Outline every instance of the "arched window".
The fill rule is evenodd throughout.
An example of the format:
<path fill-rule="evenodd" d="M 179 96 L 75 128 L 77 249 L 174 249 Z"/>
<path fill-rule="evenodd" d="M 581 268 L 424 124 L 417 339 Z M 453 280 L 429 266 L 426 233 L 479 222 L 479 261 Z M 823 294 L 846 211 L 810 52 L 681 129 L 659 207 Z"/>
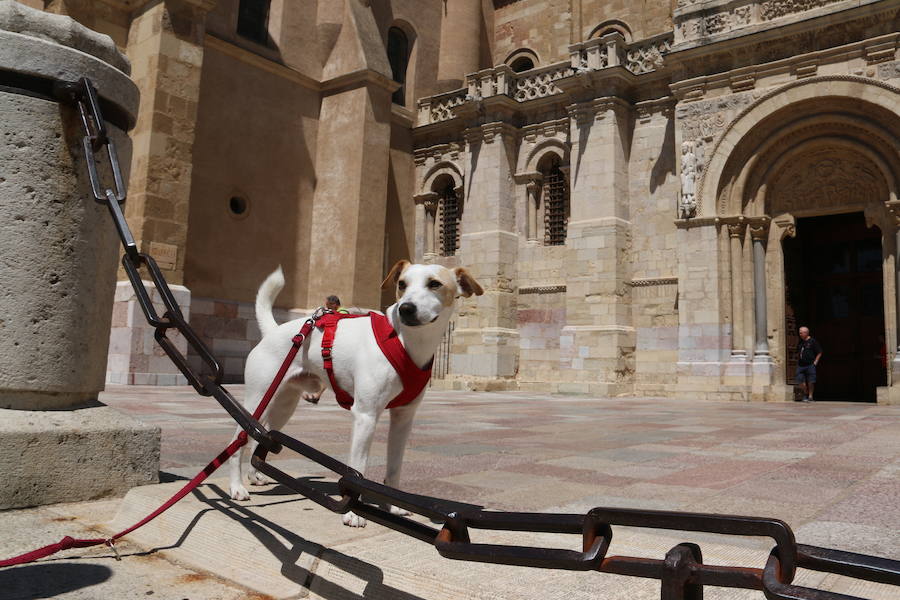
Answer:
<path fill-rule="evenodd" d="M 524 48 L 520 48 L 511 53 L 504 62 L 514 71 L 518 73 L 532 69 L 539 65 L 540 61 L 536 53 L 530 49 Z"/>
<path fill-rule="evenodd" d="M 389 62 L 391 67 L 393 80 L 401 84 L 401 87 L 394 92 L 392 98 L 393 102 L 402 106 L 405 105 L 405 90 L 406 74 L 409 58 L 409 41 L 404 31 L 397 27 L 391 27 L 388 31 L 388 38 L 387 51 Z"/>
<path fill-rule="evenodd" d="M 518 73 L 532 69 L 535 67 L 533 60 L 527 56 L 520 56 L 511 63 L 510 66 L 512 70 Z"/>
<path fill-rule="evenodd" d="M 262 45 L 268 44 L 268 21 L 270 0 L 240 0 L 238 11 L 237 32 L 240 36 Z"/>
<path fill-rule="evenodd" d="M 543 163 L 541 170 L 542 176 L 542 194 L 544 201 L 544 245 L 564 245 L 567 234 L 567 226 L 569 215 L 569 191 L 566 176 L 560 166 L 560 159 L 555 155 Z"/>
<path fill-rule="evenodd" d="M 439 247 L 441 256 L 453 256 L 459 247 L 459 225 L 461 213 L 461 208 L 459 198 L 453 180 L 449 178 L 439 189 L 438 223 L 439 231 Z"/>

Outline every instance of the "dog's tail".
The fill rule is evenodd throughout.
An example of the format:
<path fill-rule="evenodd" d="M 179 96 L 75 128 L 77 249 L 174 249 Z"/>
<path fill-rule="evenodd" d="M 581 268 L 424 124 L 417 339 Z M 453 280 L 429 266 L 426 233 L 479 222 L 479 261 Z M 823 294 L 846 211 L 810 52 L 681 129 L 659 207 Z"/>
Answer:
<path fill-rule="evenodd" d="M 281 266 L 280 266 L 267 277 L 261 285 L 257 293 L 256 299 L 255 310 L 256 318 L 261 332 L 263 336 L 267 335 L 278 327 L 272 311 L 274 300 L 285 285 L 284 275 Z"/>

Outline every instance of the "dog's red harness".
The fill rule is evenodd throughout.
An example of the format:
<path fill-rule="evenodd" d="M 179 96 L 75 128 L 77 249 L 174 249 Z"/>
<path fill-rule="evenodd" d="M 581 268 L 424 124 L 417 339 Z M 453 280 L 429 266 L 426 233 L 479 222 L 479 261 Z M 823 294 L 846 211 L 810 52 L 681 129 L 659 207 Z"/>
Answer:
<path fill-rule="evenodd" d="M 332 349 L 338 324 L 341 320 L 349 318 L 370 317 L 374 337 L 380 349 L 400 377 L 404 389 L 385 408 L 393 408 L 409 404 L 420 394 L 427 384 L 431 375 L 431 362 L 422 370 L 409 356 L 402 344 L 397 333 L 385 315 L 373 312 L 365 314 L 324 313 L 316 320 L 315 325 L 323 331 L 322 344 L 322 355 L 325 369 L 328 375 L 329 381 L 340 406 L 349 410 L 354 402 L 354 398 L 339 386 L 334 375 L 332 359 Z"/>

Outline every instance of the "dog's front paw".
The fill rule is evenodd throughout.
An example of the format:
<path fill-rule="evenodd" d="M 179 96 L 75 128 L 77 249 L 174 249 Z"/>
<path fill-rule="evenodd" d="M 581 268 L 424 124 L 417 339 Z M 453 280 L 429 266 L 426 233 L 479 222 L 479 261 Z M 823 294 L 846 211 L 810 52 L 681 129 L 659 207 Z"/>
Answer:
<path fill-rule="evenodd" d="M 359 516 L 352 512 L 347 512 L 342 517 L 342 521 L 344 525 L 351 527 L 365 527 L 367 523 L 366 519 Z"/>
<path fill-rule="evenodd" d="M 250 485 L 257 486 L 267 485 L 271 483 L 271 482 L 268 478 L 258 471 L 255 470 L 248 474 L 248 478 Z"/>
<path fill-rule="evenodd" d="M 230 489 L 230 495 L 233 500 L 246 501 L 250 499 L 249 493 L 243 485 L 238 484 L 236 485 L 232 485 Z"/>
<path fill-rule="evenodd" d="M 306 401 L 313 404 L 318 404 L 322 394 L 321 390 L 320 392 L 316 393 L 310 392 L 303 392 L 300 396 Z"/>
<path fill-rule="evenodd" d="M 411 511 L 395 506 L 391 505 L 389 508 L 391 514 L 401 516 L 407 517 L 412 515 Z"/>

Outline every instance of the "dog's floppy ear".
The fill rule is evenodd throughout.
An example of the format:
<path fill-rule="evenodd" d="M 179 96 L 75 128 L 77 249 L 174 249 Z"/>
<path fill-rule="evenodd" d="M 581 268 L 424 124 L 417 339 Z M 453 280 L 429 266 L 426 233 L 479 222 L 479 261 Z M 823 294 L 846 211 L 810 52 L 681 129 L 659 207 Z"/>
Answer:
<path fill-rule="evenodd" d="M 485 292 L 482 287 L 468 271 L 468 270 L 463 267 L 457 267 L 453 269 L 454 274 L 455 274 L 460 294 L 465 297 L 469 297 L 472 295 L 481 295 Z"/>
<path fill-rule="evenodd" d="M 411 264 L 408 260 L 400 260 L 393 265 L 382 284 L 380 289 L 387 289 L 395 285 L 403 271 L 407 266 Z"/>

